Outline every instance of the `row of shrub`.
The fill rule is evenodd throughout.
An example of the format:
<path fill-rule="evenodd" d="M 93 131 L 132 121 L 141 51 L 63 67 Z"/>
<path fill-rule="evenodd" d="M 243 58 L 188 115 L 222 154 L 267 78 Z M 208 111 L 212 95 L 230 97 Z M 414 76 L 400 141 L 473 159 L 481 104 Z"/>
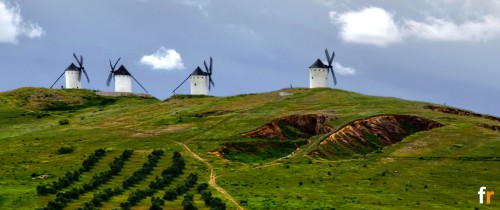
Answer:
<path fill-rule="evenodd" d="M 210 191 L 206 190 L 201 190 L 202 197 L 205 201 L 205 205 L 210 207 L 211 210 L 224 210 L 226 209 L 226 205 L 221 199 L 217 197 L 213 197 Z M 187 192 L 184 196 L 182 203 L 182 206 L 184 210 L 197 210 L 197 208 L 193 199 L 193 195 L 191 193 Z M 162 210 L 162 207 L 166 201 L 162 199 L 157 197 L 152 197 L 151 200 L 152 206 L 151 204 L 150 210 Z"/>
<path fill-rule="evenodd" d="M 122 184 L 123 189 L 127 189 L 132 186 L 133 186 L 142 180 L 153 171 L 162 155 L 164 154 L 163 150 L 155 150 L 149 155 L 148 156 L 148 160 L 147 162 L 143 164 L 142 168 L 136 171 L 130 176 L 126 177 Z"/>
<path fill-rule="evenodd" d="M 193 199 L 193 195 L 188 192 L 186 192 L 196 184 L 197 176 L 194 174 L 190 174 L 182 185 L 177 186 L 176 188 L 165 191 L 164 200 L 173 200 L 177 198 L 177 196 L 184 194 L 184 198 L 182 202 L 182 206 L 184 210 L 196 210 L 197 208 Z M 207 190 L 208 188 L 208 183 L 200 183 L 197 187 L 197 192 L 201 194 L 202 199 L 203 199 L 206 206 L 209 206 L 211 210 L 226 210 L 226 205 L 221 199 L 217 197 L 213 197 L 211 191 Z M 159 202 L 152 202 L 150 209 L 160 210 L 163 204 Z"/>
<path fill-rule="evenodd" d="M 116 158 L 115 158 L 113 162 L 109 164 L 110 169 L 93 176 L 91 180 L 82 186 L 85 191 L 91 191 L 93 190 L 102 184 L 106 183 L 107 182 L 114 176 L 118 174 L 122 169 L 124 167 L 125 161 L 129 160 L 129 159 L 133 152 L 133 150 L 125 150 L 120 157 Z"/>
<path fill-rule="evenodd" d="M 124 191 L 123 189 L 119 187 L 114 187 L 116 188 L 108 188 L 104 190 L 101 192 L 94 194 L 93 198 L 90 202 L 86 202 L 84 205 L 84 209 L 86 208 L 93 207 L 97 207 L 102 206 L 102 202 L 108 201 L 112 198 L 111 197 L 122 194 Z"/>
<path fill-rule="evenodd" d="M 122 194 L 124 190 L 133 185 L 144 179 L 156 166 L 158 162 L 160 157 L 164 154 L 164 150 L 154 150 L 148 157 L 148 162 L 144 163 L 142 168 L 136 171 L 130 176 L 125 179 L 122 184 L 123 188 L 117 187 L 113 189 L 110 188 L 106 189 L 102 192 L 94 194 L 94 196 L 91 202 L 86 202 L 82 209 L 91 209 L 91 207 L 98 207 L 102 205 L 102 202 L 107 201 L 112 197 L 116 195 Z"/>
<path fill-rule="evenodd" d="M 188 175 L 188 177 L 184 180 L 183 184 L 181 184 L 174 188 L 170 189 L 165 192 L 165 194 L 162 199 L 158 197 L 157 198 L 153 197 L 152 196 L 150 210 L 161 210 L 165 202 L 165 200 L 172 200 L 176 199 L 178 195 L 182 195 L 195 185 L 197 181 L 197 175 L 192 173 Z M 191 194 L 187 193 L 184 197 L 184 199 L 182 204 L 184 209 L 196 209 L 195 205 L 194 207 L 193 197 Z"/>
<path fill-rule="evenodd" d="M 81 173 L 90 171 L 97 162 L 104 156 L 106 152 L 104 149 L 100 148 L 94 152 L 89 155 L 89 157 L 82 162 L 82 167 L 77 171 L 72 172 L 68 171 L 64 176 L 59 178 L 58 180 L 54 181 L 50 184 L 46 185 L 41 185 L 37 186 L 36 190 L 39 195 L 56 194 L 60 190 L 68 187 L 74 182 L 79 180 Z"/>
<path fill-rule="evenodd" d="M 208 184 L 206 183 L 202 183 L 197 186 L 197 192 L 201 194 L 202 199 L 203 199 L 206 206 L 210 206 L 212 210 L 224 210 L 226 209 L 226 205 L 221 199 L 217 197 L 213 197 L 211 191 L 207 190 L 208 188 Z"/>
<path fill-rule="evenodd" d="M 113 162 L 109 164 L 110 168 L 109 170 L 102 172 L 97 175 L 94 175 L 90 181 L 84 184 L 83 184 L 82 188 L 73 188 L 65 192 L 58 192 L 55 199 L 53 201 L 49 201 L 46 207 L 41 209 L 48 210 L 46 209 L 53 210 L 63 209 L 67 204 L 70 200 L 79 198 L 79 196 L 89 191 L 91 191 L 110 180 L 114 176 L 120 172 L 124 165 L 125 161 L 129 160 L 129 159 L 133 152 L 132 150 L 124 150 L 120 157 L 115 158 Z"/>
<path fill-rule="evenodd" d="M 197 176 L 198 175 L 190 173 L 184 182 L 185 183 L 181 184 L 174 188 L 170 189 L 166 191 L 163 197 L 164 200 L 174 200 L 178 197 L 177 196 L 181 195 L 185 193 L 196 184 L 197 180 Z"/>
<path fill-rule="evenodd" d="M 122 209 L 129 209 L 134 206 L 143 199 L 148 196 L 152 196 L 156 191 L 162 189 L 173 181 L 173 179 L 179 176 L 182 172 L 185 167 L 185 162 L 183 158 L 179 152 L 174 152 L 172 157 L 173 161 L 171 166 L 161 172 L 161 177 L 156 177 L 155 180 L 151 181 L 150 185 L 145 189 L 137 189 L 130 194 L 126 202 L 119 203 Z"/>
<path fill-rule="evenodd" d="M 106 152 L 104 149 L 100 148 L 90 155 L 89 156 L 86 160 L 84 160 L 82 164 L 82 168 L 79 169 L 80 173 L 90 171 L 97 162 L 104 156 Z"/>
<path fill-rule="evenodd" d="M 211 191 L 207 190 L 202 190 L 200 193 L 204 202 L 206 206 L 210 206 L 211 210 L 224 210 L 226 209 L 226 205 L 221 199 L 217 197 L 213 197 Z"/>

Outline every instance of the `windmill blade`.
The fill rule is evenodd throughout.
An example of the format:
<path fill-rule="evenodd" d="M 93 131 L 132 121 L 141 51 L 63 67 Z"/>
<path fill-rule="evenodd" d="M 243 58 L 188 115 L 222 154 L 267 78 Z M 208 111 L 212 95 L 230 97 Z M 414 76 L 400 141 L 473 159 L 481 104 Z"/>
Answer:
<path fill-rule="evenodd" d="M 211 88 L 211 86 L 215 86 L 215 85 L 210 75 L 209 77 L 209 91 Z"/>
<path fill-rule="evenodd" d="M 329 62 L 330 64 L 333 63 L 333 60 L 335 56 L 335 52 L 332 50 L 331 60 L 330 58 Z"/>
<path fill-rule="evenodd" d="M 109 88 L 112 79 L 114 79 L 113 75 L 115 71 L 115 69 L 121 58 L 121 56 L 115 63 L 113 66 L 111 59 L 110 61 L 109 59 L 109 62 L 111 70 L 107 80 L 106 84 Z"/>
<path fill-rule="evenodd" d="M 214 81 L 212 79 L 212 70 L 213 60 L 211 56 L 210 59 L 210 64 L 208 69 L 209 73 L 208 75 L 209 77 L 209 91 L 211 88 L 211 86 L 215 86 Z"/>
<path fill-rule="evenodd" d="M 74 52 L 73 55 L 80 67 L 82 67 L 82 64 Z"/>
<path fill-rule="evenodd" d="M 325 49 L 326 61 L 329 63 L 330 56 L 329 53 L 327 49 Z"/>
<path fill-rule="evenodd" d="M 210 62 L 209 69 L 210 75 L 212 72 L 212 68 L 213 60 L 211 56 L 210 58 Z"/>
<path fill-rule="evenodd" d="M 111 72 L 110 73 L 107 80 L 106 84 L 109 88 L 112 79 L 113 73 L 113 71 Z"/>
<path fill-rule="evenodd" d="M 80 66 L 83 66 L 83 58 L 81 54 L 80 57 Z"/>
<path fill-rule="evenodd" d="M 90 83 L 90 81 L 87 73 L 84 68 L 81 68 L 80 76 L 81 78 L 81 73 L 82 71 L 85 75 L 87 79 L 88 83 Z"/>
<path fill-rule="evenodd" d="M 204 63 L 205 69 L 207 73 L 210 73 L 210 71 L 207 65 L 206 61 L 204 61 Z"/>
<path fill-rule="evenodd" d="M 332 67 L 330 67 L 330 71 L 331 71 L 334 83 L 335 86 L 337 84 L 337 80 Z"/>
<path fill-rule="evenodd" d="M 326 60 L 327 60 L 329 68 L 331 65 L 332 67 L 333 58 L 335 55 L 335 54 L 332 50 L 332 54 L 333 53 L 331 57 L 330 56 L 330 55 L 327 49 L 325 49 Z"/>
<path fill-rule="evenodd" d="M 111 72 L 114 72 L 114 68 L 112 64 L 111 60 L 109 60 L 110 68 L 111 68 Z"/>
<path fill-rule="evenodd" d="M 50 87 L 51 90 L 52 88 L 58 81 L 65 73 L 65 70 L 58 78 Z"/>
<path fill-rule="evenodd" d="M 189 75 L 180 85 L 175 88 L 172 92 L 175 93 L 175 91 L 183 85 L 190 77 Z"/>
<path fill-rule="evenodd" d="M 215 86 L 214 82 L 211 77 L 210 75 L 209 80 L 209 84 L 212 84 L 210 85 Z"/>
<path fill-rule="evenodd" d="M 120 56 L 119 59 L 114 63 L 116 64 L 112 67 L 113 71 L 116 67 L 121 58 Z"/>
<path fill-rule="evenodd" d="M 139 83 L 139 85 L 147 94 L 148 92 L 136 79 L 136 78 L 131 75 L 131 76 L 138 85 Z"/>

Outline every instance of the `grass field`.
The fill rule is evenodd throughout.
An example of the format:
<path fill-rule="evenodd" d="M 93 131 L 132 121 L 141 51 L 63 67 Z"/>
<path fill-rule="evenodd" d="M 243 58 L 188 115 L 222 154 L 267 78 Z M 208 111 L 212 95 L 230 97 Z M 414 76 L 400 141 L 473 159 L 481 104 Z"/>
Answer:
<path fill-rule="evenodd" d="M 392 98 L 368 96 L 342 90 L 326 89 L 285 89 L 293 95 L 280 96 L 279 91 L 226 97 L 198 97 L 178 96 L 162 101 L 152 98 L 126 97 L 115 98 L 99 97 L 89 90 L 52 90 L 36 88 L 22 88 L 0 94 L 0 209 L 31 209 L 44 207 L 55 195 L 37 195 L 37 186 L 51 183 L 70 171 L 78 169 L 85 158 L 100 147 L 109 151 L 90 171 L 82 174 L 81 179 L 62 191 L 81 186 L 94 175 L 109 169 L 108 164 L 125 149 L 135 150 L 120 173 L 98 188 L 68 202 L 66 209 L 76 209 L 91 200 L 94 194 L 106 188 L 120 186 L 124 179 L 142 166 L 153 149 L 161 149 L 166 152 L 152 172 L 132 188 L 104 203 L 102 209 L 118 208 L 133 190 L 144 188 L 172 162 L 171 155 L 179 151 L 187 163 L 184 172 L 164 189 L 153 195 L 162 197 L 166 190 L 181 184 L 190 173 L 198 174 L 198 183 L 213 181 L 208 189 L 231 209 L 399 209 L 403 208 L 420 209 L 493 209 L 500 208 L 500 132 L 478 126 L 484 124 L 500 126 L 499 122 L 478 117 L 454 115 L 423 109 L 428 103 L 409 101 Z M 346 158 L 321 158 L 308 156 L 328 134 L 313 136 L 292 155 L 281 158 L 266 153 L 266 158 L 238 155 L 230 160 L 212 154 L 224 143 L 259 141 L 263 139 L 243 138 L 239 134 L 253 130 L 277 118 L 293 114 L 319 114 L 333 116 L 328 125 L 335 131 L 353 121 L 383 114 L 403 114 L 420 116 L 440 123 L 445 126 L 409 135 L 401 142 L 366 155 L 358 155 Z M 490 204 L 479 204 L 477 192 L 482 185 L 499 194 L 493 195 Z M 164 209 L 182 209 L 182 195 L 175 200 L 165 202 Z M 199 193 L 193 188 L 188 191 L 193 194 L 195 206 L 201 209 L 207 209 Z M 150 209 L 149 196 L 132 209 Z M 57 154 L 61 147 L 72 147 L 74 151 L 67 154 Z M 283 155 L 283 149 L 268 148 L 268 152 Z M 48 175 L 47 179 L 37 179 L 34 175 Z"/>

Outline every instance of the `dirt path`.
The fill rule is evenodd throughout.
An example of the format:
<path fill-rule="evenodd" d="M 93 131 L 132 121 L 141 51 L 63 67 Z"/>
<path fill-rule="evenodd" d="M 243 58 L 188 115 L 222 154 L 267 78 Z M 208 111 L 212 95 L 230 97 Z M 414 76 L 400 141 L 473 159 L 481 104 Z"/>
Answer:
<path fill-rule="evenodd" d="M 238 209 L 243 210 L 245 209 L 235 201 L 232 196 L 228 193 L 222 188 L 216 184 L 216 175 L 213 166 L 206 160 L 202 158 L 191 150 L 185 143 L 179 142 L 178 143 L 183 146 L 186 151 L 188 152 L 194 157 L 200 161 L 204 163 L 209 167 L 210 171 L 210 173 L 209 184 L 222 194 L 236 206 L 237 206 Z"/>

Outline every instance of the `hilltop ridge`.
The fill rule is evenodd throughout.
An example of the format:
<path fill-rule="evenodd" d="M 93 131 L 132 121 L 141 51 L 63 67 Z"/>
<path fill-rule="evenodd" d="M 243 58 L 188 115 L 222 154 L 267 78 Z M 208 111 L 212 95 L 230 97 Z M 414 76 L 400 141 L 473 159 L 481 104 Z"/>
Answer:
<path fill-rule="evenodd" d="M 496 129 L 500 124 L 494 117 L 483 117 L 465 112 L 440 112 L 451 108 L 423 102 L 408 101 L 395 98 L 370 96 L 342 90 L 324 88 L 312 89 L 296 88 L 256 94 L 248 94 L 225 97 L 200 97 L 177 95 L 163 101 L 154 98 L 97 96 L 92 90 L 52 90 L 40 88 L 22 88 L 0 93 L 0 159 L 0 188 L 7 189 L 0 193 L 0 208 L 36 208 L 45 206 L 55 195 L 39 196 L 36 192 L 36 186 L 50 183 L 81 164 L 82 159 L 101 147 L 109 151 L 103 161 L 80 179 L 85 180 L 105 169 L 112 158 L 125 149 L 134 150 L 131 163 L 126 162 L 122 172 L 104 186 L 120 186 L 123 179 L 137 169 L 153 149 L 162 149 L 169 155 L 176 151 L 186 159 L 186 171 L 175 183 L 179 183 L 190 173 L 197 173 L 199 182 L 210 183 L 209 190 L 224 201 L 228 207 L 253 209 L 272 208 L 383 208 L 394 206 L 407 206 L 411 208 L 459 208 L 480 206 L 465 192 L 477 190 L 475 184 L 499 186 L 500 158 L 497 152 L 500 148 L 500 133 Z M 155 169 L 134 187 L 104 203 L 105 208 L 117 207 L 136 189 L 147 186 L 161 170 L 170 164 L 167 158 L 162 158 Z M 81 195 L 67 204 L 72 208 L 81 206 L 104 188 Z M 182 197 L 165 203 L 164 208 L 180 208 Z M 201 209 L 206 208 L 199 194 L 193 189 L 195 205 Z M 149 198 L 138 202 L 138 207 L 148 207 L 152 204 Z M 59 154 L 58 150 L 64 147 L 73 148 L 69 154 Z M 47 175 L 45 179 L 32 178 L 32 174 Z M 350 142 L 333 146 L 331 142 Z M 153 195 L 162 197 L 165 190 Z M 72 187 L 78 188 L 82 183 L 76 182 Z M 264 135 L 250 135 L 252 131 Z M 428 109 L 440 106 L 444 109 Z"/>

